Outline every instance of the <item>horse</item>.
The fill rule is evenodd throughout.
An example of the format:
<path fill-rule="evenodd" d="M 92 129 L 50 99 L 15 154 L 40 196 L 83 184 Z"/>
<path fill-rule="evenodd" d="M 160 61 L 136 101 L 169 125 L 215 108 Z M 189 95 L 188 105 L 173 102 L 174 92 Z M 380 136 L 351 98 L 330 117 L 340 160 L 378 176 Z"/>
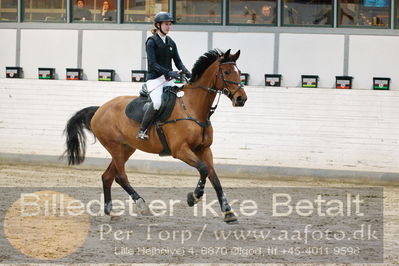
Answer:
<path fill-rule="evenodd" d="M 200 178 L 195 189 L 187 195 L 187 202 L 190 207 L 199 202 L 204 193 L 207 177 L 215 189 L 221 210 L 224 215 L 224 222 L 229 223 L 238 222 L 237 216 L 232 210 L 224 193 L 220 182 L 215 170 L 211 148 L 213 140 L 213 129 L 209 119 L 217 106 L 212 106 L 216 96 L 226 95 L 231 101 L 234 107 L 244 106 L 247 96 L 240 78 L 240 71 L 235 63 L 240 55 L 240 50 L 232 55 L 230 49 L 224 53 L 216 48 L 203 54 L 193 66 L 191 79 L 180 89 L 183 93 L 176 99 L 176 103 L 170 116 L 170 121 L 162 126 L 169 146 L 171 156 L 182 161 L 198 170 Z M 112 156 L 112 160 L 102 176 L 104 199 L 104 213 L 110 216 L 112 210 L 111 187 L 114 180 L 127 192 L 136 204 L 140 214 L 150 214 L 144 199 L 140 196 L 130 184 L 125 169 L 125 163 L 137 149 L 149 153 L 159 154 L 164 149 L 154 125 L 148 130 L 149 137 L 146 141 L 136 138 L 140 126 L 139 122 L 129 119 L 125 113 L 125 107 L 138 96 L 119 96 L 107 102 L 101 106 L 93 106 L 85 108 L 75 113 L 68 121 L 64 132 L 66 136 L 66 149 L 63 155 L 67 157 L 68 165 L 78 165 L 84 161 L 86 149 L 86 137 L 84 129 L 90 131 Z"/>

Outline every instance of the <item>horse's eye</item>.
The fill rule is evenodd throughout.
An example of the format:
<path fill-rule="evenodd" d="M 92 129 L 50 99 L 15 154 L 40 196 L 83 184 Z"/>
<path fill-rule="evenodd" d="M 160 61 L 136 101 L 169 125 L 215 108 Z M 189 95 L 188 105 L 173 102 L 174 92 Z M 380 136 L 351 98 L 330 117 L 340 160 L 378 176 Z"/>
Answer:
<path fill-rule="evenodd" d="M 229 71 L 224 71 L 224 74 L 229 75 Z"/>

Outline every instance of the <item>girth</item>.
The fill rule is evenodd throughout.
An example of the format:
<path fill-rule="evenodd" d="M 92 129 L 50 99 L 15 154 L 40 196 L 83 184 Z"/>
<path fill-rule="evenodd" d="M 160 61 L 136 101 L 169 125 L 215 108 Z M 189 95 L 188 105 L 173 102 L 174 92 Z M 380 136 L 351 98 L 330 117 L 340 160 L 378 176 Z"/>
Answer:
<path fill-rule="evenodd" d="M 211 127 L 211 122 L 209 119 L 204 122 L 200 122 L 200 121 L 194 118 L 188 113 L 185 105 L 182 99 L 183 98 L 178 98 L 183 109 L 187 117 L 170 120 L 163 122 L 157 122 L 156 125 L 156 129 L 163 147 L 163 151 L 158 155 L 162 156 L 166 156 L 171 155 L 171 152 L 165 136 L 164 132 L 162 128 L 163 125 L 168 124 L 175 123 L 179 121 L 192 121 L 199 125 L 202 129 L 202 144 L 205 142 L 206 130 L 210 125 Z"/>
<path fill-rule="evenodd" d="M 203 131 L 202 138 L 202 142 L 204 142 L 206 133 L 206 129 L 210 126 L 211 126 L 211 122 L 212 121 L 208 120 L 203 123 L 192 117 L 188 117 L 186 118 L 182 118 L 171 120 L 161 123 L 160 122 L 160 126 L 167 124 L 174 123 L 180 121 L 187 120 L 192 121 L 196 123 L 201 127 L 202 127 Z"/>

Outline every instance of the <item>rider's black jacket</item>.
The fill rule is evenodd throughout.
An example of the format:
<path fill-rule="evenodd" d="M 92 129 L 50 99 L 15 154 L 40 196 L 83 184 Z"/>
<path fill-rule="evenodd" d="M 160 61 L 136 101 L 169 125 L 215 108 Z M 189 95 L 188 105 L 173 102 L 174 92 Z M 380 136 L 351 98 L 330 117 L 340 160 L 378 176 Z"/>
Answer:
<path fill-rule="evenodd" d="M 147 55 L 148 69 L 147 80 L 154 79 L 164 75 L 168 78 L 167 74 L 172 70 L 172 59 L 179 70 L 185 69 L 185 68 L 180 58 L 175 42 L 168 36 L 166 36 L 165 44 L 158 34 L 154 34 L 154 35 L 148 38 L 146 42 L 146 49 Z"/>

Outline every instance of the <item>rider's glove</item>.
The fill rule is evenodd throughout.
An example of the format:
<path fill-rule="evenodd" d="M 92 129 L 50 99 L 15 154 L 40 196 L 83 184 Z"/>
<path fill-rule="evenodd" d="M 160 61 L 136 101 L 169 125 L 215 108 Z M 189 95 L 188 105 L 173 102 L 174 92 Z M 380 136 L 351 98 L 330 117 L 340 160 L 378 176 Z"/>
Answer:
<path fill-rule="evenodd" d="M 179 75 L 178 71 L 170 71 L 164 76 L 168 79 L 180 79 L 180 75 Z"/>

